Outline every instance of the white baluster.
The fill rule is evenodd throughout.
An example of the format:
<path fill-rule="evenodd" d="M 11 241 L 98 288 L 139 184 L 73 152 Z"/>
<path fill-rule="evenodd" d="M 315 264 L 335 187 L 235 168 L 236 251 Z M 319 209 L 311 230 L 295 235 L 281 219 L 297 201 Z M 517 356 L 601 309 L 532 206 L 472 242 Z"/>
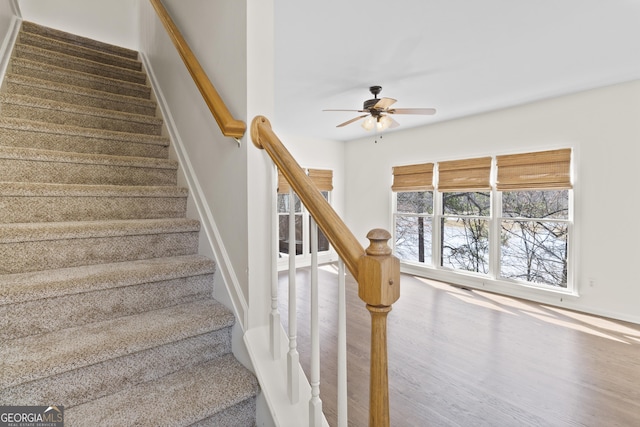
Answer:
<path fill-rule="evenodd" d="M 315 221 L 311 218 L 311 234 L 310 238 L 311 244 L 311 295 L 310 299 L 311 303 L 311 370 L 310 374 L 311 396 L 309 403 L 309 426 L 318 427 L 322 426 L 323 415 L 322 412 L 322 402 L 320 398 L 320 351 L 319 328 L 319 323 L 318 272 L 318 228 Z"/>
<path fill-rule="evenodd" d="M 299 354 L 297 350 L 297 320 L 296 315 L 297 311 L 296 294 L 296 265 L 295 261 L 296 255 L 295 205 L 294 194 L 290 189 L 289 196 L 289 283 L 288 321 L 289 351 L 287 356 L 288 378 L 288 396 L 292 404 L 298 403 L 299 399 Z"/>
<path fill-rule="evenodd" d="M 348 407 L 347 384 L 347 351 L 346 316 L 346 304 L 345 265 L 341 258 L 338 263 L 339 269 L 338 276 L 339 280 L 338 301 L 338 341 L 337 346 L 338 350 L 337 409 L 337 415 L 338 427 L 347 427 L 348 423 Z"/>
<path fill-rule="evenodd" d="M 272 185 L 274 197 L 272 199 L 272 236 L 272 248 L 273 253 L 272 262 L 271 297 L 270 328 L 270 350 L 273 360 L 277 360 L 281 358 L 280 337 L 281 323 L 280 314 L 278 310 L 278 278 L 277 263 L 279 251 L 278 237 L 279 220 L 279 216 L 277 188 L 277 172 L 274 165 L 274 172 L 272 175 Z"/>

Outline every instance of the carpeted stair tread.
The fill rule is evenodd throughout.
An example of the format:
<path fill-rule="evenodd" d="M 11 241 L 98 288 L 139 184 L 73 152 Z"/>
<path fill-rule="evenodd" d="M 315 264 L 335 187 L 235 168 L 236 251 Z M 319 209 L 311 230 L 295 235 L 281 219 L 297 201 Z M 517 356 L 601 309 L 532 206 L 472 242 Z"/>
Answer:
<path fill-rule="evenodd" d="M 0 350 L 0 358 L 4 362 L 1 366 L 0 389 L 73 370 L 142 351 L 231 326 L 235 320 L 232 314 L 221 304 L 212 299 L 208 299 L 124 317 L 12 340 L 6 340 Z"/>
<path fill-rule="evenodd" d="M 156 116 L 156 104 L 153 100 L 100 91 L 62 83 L 55 82 L 8 73 L 5 77 L 6 93 L 10 94 L 37 97 L 54 101 L 108 110 L 120 111 L 143 115 Z"/>
<path fill-rule="evenodd" d="M 103 129 L 115 131 L 160 135 L 162 130 L 162 119 L 152 116 L 135 114 L 131 113 L 83 106 L 23 95 L 0 93 L 0 115 L 4 117 L 25 118 L 36 121 L 75 125 L 83 127 Z"/>
<path fill-rule="evenodd" d="M 14 285 L 10 287 L 12 299 L 38 298 L 30 300 L 0 304 L 0 340 L 13 339 L 125 316 L 137 314 L 148 311 L 205 299 L 211 297 L 210 285 L 215 271 L 214 264 L 194 261 L 177 263 L 168 258 L 162 259 L 179 269 L 176 273 L 163 266 L 159 267 L 157 263 L 137 264 L 130 262 L 109 264 L 109 269 L 91 273 L 91 269 L 78 272 L 73 278 L 49 283 L 51 289 L 46 292 L 37 292 L 43 282 L 21 282 L 20 286 Z M 25 279 L 17 274 L 12 276 L 20 280 Z M 32 279 L 39 279 L 38 275 L 34 275 Z M 41 294 L 51 295 L 45 298 Z M 160 271 L 152 271 L 156 267 Z"/>
<path fill-rule="evenodd" d="M 99 154 L 66 152 L 25 148 L 8 147 L 0 146 L 0 181 L 44 182 L 70 184 L 136 185 L 176 185 L 177 175 L 177 161 L 167 159 L 117 156 Z"/>
<path fill-rule="evenodd" d="M 0 224 L 0 274 L 9 274 L 99 264 L 196 254 L 198 250 L 199 222 L 182 218 L 168 219 L 125 220 L 43 223 L 30 223 Z"/>
<path fill-rule="evenodd" d="M 26 45 L 18 42 L 14 48 L 13 54 L 15 58 L 21 58 L 66 69 L 109 78 L 141 84 L 147 84 L 146 75 L 143 71 L 130 69 L 97 62 L 92 60 L 43 49 L 32 45 Z"/>
<path fill-rule="evenodd" d="M 151 381 L 181 370 L 213 359 L 231 351 L 230 336 L 230 328 L 228 327 L 161 345 L 131 354 L 32 381 L 26 382 L 0 390 L 0 402 L 11 402 L 17 405 L 39 405 L 43 402 L 60 402 L 69 408 L 145 382 Z M 255 408 L 248 414 L 255 419 Z M 221 425 L 235 425 L 227 423 Z"/>
<path fill-rule="evenodd" d="M 23 242 L 45 241 L 63 239 L 77 239 L 111 237 L 118 237 L 130 235 L 136 235 L 191 232 L 199 231 L 199 221 L 185 218 L 167 219 L 124 220 L 102 221 L 89 221 L 46 223 L 34 223 L 0 224 L 0 244 Z"/>
<path fill-rule="evenodd" d="M 71 425 L 90 425 L 101 426 L 105 425 L 152 426 L 188 426 L 215 416 L 222 411 L 238 404 L 247 399 L 253 399 L 259 390 L 254 376 L 235 359 L 230 354 L 191 368 L 79 406 L 65 411 L 65 420 Z M 255 421 L 237 418 L 219 418 L 216 425 L 253 426 Z M 199 396 L 196 402 L 193 396 Z"/>
<path fill-rule="evenodd" d="M 92 89 L 146 99 L 150 99 L 151 93 L 151 88 L 147 85 L 121 81 L 119 80 L 66 69 L 21 58 L 13 58 L 11 62 L 11 72 L 48 81 L 69 84 Z"/>
<path fill-rule="evenodd" d="M 140 71 L 142 68 L 141 62 L 137 59 L 129 58 L 107 52 L 84 46 L 50 38 L 31 33 L 19 32 L 18 42 L 27 45 L 33 45 L 46 50 L 90 60 L 110 65 Z"/>
<path fill-rule="evenodd" d="M 117 287 L 125 287 L 164 280 L 169 280 L 188 277 L 196 275 L 211 274 L 215 272 L 215 263 L 208 258 L 197 254 L 173 257 L 166 257 L 143 260 L 104 264 L 4 275 L 0 276 L 0 305 L 12 304 L 96 291 L 109 289 Z"/>
<path fill-rule="evenodd" d="M 49 150 L 90 154 L 99 154 L 140 157 L 167 158 L 167 148 L 169 144 L 169 138 L 161 136 L 120 132 L 49 123 L 39 122 L 23 119 L 0 117 L 0 131 L 1 145 L 7 147 L 45 149 Z"/>
<path fill-rule="evenodd" d="M 177 170 L 177 162 L 173 160 L 141 157 L 118 156 L 87 153 L 78 153 L 36 149 L 8 147 L 0 146 L 0 159 L 19 159 L 37 161 L 68 163 L 101 164 L 107 165 L 137 167 L 141 168 L 148 167 Z"/>
<path fill-rule="evenodd" d="M 29 21 L 23 21 L 21 31 L 25 33 L 33 33 L 45 37 L 66 42 L 67 43 L 91 48 L 95 50 L 102 51 L 131 59 L 138 59 L 138 52 L 130 49 L 95 40 L 37 24 Z"/>
<path fill-rule="evenodd" d="M 115 197 L 138 198 L 183 198 L 188 196 L 188 189 L 183 187 L 167 186 L 132 186 L 110 185 L 94 185 L 62 184 L 15 182 L 0 182 L 0 197 L 6 197 L 10 196 L 21 197 Z"/>
<path fill-rule="evenodd" d="M 12 182 L 0 182 L 0 215 L 6 223 L 16 223 L 112 220 L 135 219 L 170 218 L 184 217 L 186 213 L 188 189 L 174 186 L 131 186 L 60 184 Z"/>

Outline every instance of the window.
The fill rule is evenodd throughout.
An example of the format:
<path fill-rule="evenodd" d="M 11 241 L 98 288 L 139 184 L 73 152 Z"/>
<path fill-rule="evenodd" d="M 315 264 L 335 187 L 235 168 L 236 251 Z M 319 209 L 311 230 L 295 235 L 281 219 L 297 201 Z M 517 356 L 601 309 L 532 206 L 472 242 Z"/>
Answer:
<path fill-rule="evenodd" d="M 283 175 L 279 172 L 278 177 L 277 210 L 278 216 L 278 236 L 279 258 L 283 259 L 288 257 L 289 252 L 290 208 L 291 199 L 294 205 L 295 249 L 296 255 L 304 257 L 308 256 L 311 252 L 311 218 L 301 201 L 296 194 L 290 191 L 290 187 Z M 330 202 L 330 192 L 333 188 L 332 183 L 332 171 L 328 170 L 308 169 L 308 175 L 326 200 Z M 318 252 L 328 252 L 330 248 L 328 240 L 321 230 L 318 230 Z"/>
<path fill-rule="evenodd" d="M 441 252 L 441 266 L 461 270 L 482 273 L 489 273 L 489 255 L 490 204 L 491 196 L 490 192 L 473 192 L 447 192 L 442 195 L 442 203 L 441 230 L 442 236 L 440 248 Z"/>
<path fill-rule="evenodd" d="M 569 190 L 543 190 L 541 191 L 512 191 L 504 193 L 502 197 L 502 217 L 500 221 L 501 230 L 500 277 L 566 288 L 567 284 L 567 256 L 569 225 L 568 218 Z"/>
<path fill-rule="evenodd" d="M 290 193 L 278 193 L 278 213 L 279 235 L 279 252 L 282 254 L 288 254 L 289 250 L 290 209 L 291 195 Z M 302 240 L 303 242 L 302 227 L 303 219 L 302 204 L 297 195 L 293 194 L 295 218 L 294 223 L 295 229 L 296 251 L 296 255 L 302 254 Z"/>
<path fill-rule="evenodd" d="M 489 235 L 491 215 L 491 195 L 490 188 L 491 157 L 478 158 L 443 162 L 438 163 L 438 190 L 441 194 L 441 207 L 440 225 L 441 241 L 439 246 L 440 254 L 440 266 L 448 268 L 485 274 L 489 273 L 490 249 Z"/>
<path fill-rule="evenodd" d="M 397 167 L 393 168 L 394 180 L 392 188 L 397 193 L 394 212 L 395 224 L 395 250 L 398 257 L 405 260 L 428 264 L 432 263 L 433 194 L 433 163 Z"/>
<path fill-rule="evenodd" d="M 442 270 L 443 274 L 468 273 L 480 275 L 483 281 L 492 280 L 552 288 L 570 289 L 571 277 L 570 259 L 572 220 L 572 188 L 570 180 L 571 149 L 547 151 L 459 160 L 408 166 L 394 167 L 394 252 L 404 262 Z M 491 175 L 496 177 L 495 185 L 491 184 Z"/>
<path fill-rule="evenodd" d="M 418 192 L 399 192 L 397 196 L 395 218 L 395 248 L 397 256 L 402 259 L 423 263 L 431 264 L 432 254 L 433 198 L 433 191 L 422 191 Z"/>
<path fill-rule="evenodd" d="M 570 222 L 570 172 L 571 150 L 563 149 L 542 152 L 497 156 L 497 181 L 496 186 L 502 193 L 500 225 L 500 277 L 537 284 L 566 288 L 568 284 L 568 255 Z"/>

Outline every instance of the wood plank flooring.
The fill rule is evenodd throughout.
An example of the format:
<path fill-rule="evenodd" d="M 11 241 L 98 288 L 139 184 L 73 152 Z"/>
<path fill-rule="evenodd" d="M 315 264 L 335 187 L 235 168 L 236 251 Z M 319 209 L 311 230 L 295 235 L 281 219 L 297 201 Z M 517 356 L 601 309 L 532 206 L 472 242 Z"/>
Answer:
<path fill-rule="evenodd" d="M 640 426 L 640 325 L 611 320 L 480 291 L 472 291 L 425 279 L 402 275 L 401 296 L 388 317 L 389 380 L 391 426 L 451 426 L 474 427 L 559 426 L 627 427 Z M 368 390 L 370 315 L 357 295 L 357 283 L 347 276 L 347 302 L 349 426 L 368 426 Z M 319 269 L 322 377 L 321 394 L 324 411 L 331 426 L 336 426 L 336 313 L 337 269 L 331 265 Z M 299 352 L 304 371 L 309 373 L 309 269 L 300 269 L 297 273 Z M 287 329 L 287 272 L 280 274 L 279 303 L 283 324 Z"/>

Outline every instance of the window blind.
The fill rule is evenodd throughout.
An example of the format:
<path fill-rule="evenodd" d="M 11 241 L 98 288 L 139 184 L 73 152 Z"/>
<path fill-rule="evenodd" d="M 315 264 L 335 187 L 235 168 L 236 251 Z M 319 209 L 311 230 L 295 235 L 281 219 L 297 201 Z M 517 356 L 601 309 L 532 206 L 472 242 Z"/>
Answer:
<path fill-rule="evenodd" d="M 278 169 L 278 179 L 277 190 L 278 194 L 289 194 L 291 188 L 288 182 L 282 173 Z"/>
<path fill-rule="evenodd" d="M 549 151 L 497 156 L 497 187 L 498 191 L 549 189 L 568 189 L 572 188 L 570 176 L 571 149 L 559 149 Z"/>
<path fill-rule="evenodd" d="M 483 191 L 491 189 L 490 181 L 491 163 L 492 157 L 477 158 L 440 162 L 438 164 L 438 190 L 442 192 L 465 191 Z"/>
<path fill-rule="evenodd" d="M 332 191 L 333 189 L 332 178 L 333 180 L 333 174 L 332 170 L 308 169 L 307 173 L 310 178 L 319 191 Z M 290 190 L 290 185 L 282 173 L 278 169 L 278 183 L 277 190 L 279 194 L 288 194 Z"/>
<path fill-rule="evenodd" d="M 433 173 L 434 163 L 426 163 L 424 164 L 419 164 L 393 167 L 393 178 L 392 191 L 399 192 L 406 191 L 426 191 L 433 190 Z"/>
<path fill-rule="evenodd" d="M 333 186 L 332 182 L 333 174 L 332 170 L 308 169 L 308 175 L 319 191 L 333 191 Z"/>

